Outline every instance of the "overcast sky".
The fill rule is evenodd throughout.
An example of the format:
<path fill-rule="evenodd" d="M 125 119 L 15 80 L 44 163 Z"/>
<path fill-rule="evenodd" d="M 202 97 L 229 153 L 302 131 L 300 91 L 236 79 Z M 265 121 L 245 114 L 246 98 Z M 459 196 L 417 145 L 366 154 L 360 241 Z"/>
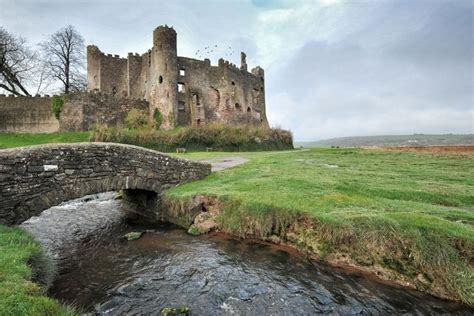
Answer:
<path fill-rule="evenodd" d="M 164 24 L 172 25 L 178 31 L 178 55 L 211 59 L 213 65 L 220 56 L 238 64 L 240 51 L 246 51 L 249 67 L 262 66 L 266 72 L 266 89 L 267 111 L 270 124 L 292 130 L 296 140 L 303 141 L 343 136 L 363 135 L 430 133 L 474 133 L 473 0 L 440 1 L 436 0 L 419 1 L 413 0 L 380 1 L 296 0 L 182 0 L 121 1 L 117 0 L 0 0 L 0 25 L 16 35 L 22 35 L 33 44 L 45 39 L 47 35 L 68 24 L 73 24 L 84 37 L 87 44 L 95 44 L 106 53 L 119 54 L 124 57 L 129 52 L 144 52 L 152 46 L 152 31 L 156 26 Z M 210 45 L 219 45 L 211 55 L 195 55 L 196 51 Z"/>

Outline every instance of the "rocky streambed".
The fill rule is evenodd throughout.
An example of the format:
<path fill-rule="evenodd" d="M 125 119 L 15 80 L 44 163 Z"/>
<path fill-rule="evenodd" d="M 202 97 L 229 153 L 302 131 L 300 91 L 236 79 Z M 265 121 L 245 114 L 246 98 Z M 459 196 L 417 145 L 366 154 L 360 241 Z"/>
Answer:
<path fill-rule="evenodd" d="M 338 314 L 454 314 L 472 314 L 472 309 L 460 304 L 444 301 L 409 289 L 382 284 L 362 275 L 327 266 L 307 258 L 291 248 L 254 240 L 242 240 L 223 234 L 213 233 L 197 236 L 190 235 L 185 230 L 171 224 L 144 226 L 128 224 L 120 211 L 121 201 L 115 199 L 115 193 L 105 193 L 69 202 L 46 211 L 39 217 L 31 219 L 23 224 L 58 262 L 59 272 L 50 290 L 50 295 L 62 301 L 80 306 L 87 312 L 111 315 L 133 314 L 146 315 L 157 315 L 165 308 L 187 307 L 194 315 L 241 315 L 272 314 L 276 315 L 325 313 Z M 131 232 L 143 232 L 139 239 L 127 240 L 122 236 Z"/>

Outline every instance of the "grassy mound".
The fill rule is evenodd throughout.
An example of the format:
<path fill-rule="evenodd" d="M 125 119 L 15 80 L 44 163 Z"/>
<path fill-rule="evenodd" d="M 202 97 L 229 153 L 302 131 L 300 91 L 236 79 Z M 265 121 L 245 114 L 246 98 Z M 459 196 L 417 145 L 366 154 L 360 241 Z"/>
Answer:
<path fill-rule="evenodd" d="M 53 299 L 46 297 L 44 292 L 40 284 L 50 282 L 52 274 L 50 263 L 48 263 L 40 248 L 26 232 L 18 229 L 0 226 L 0 315 L 73 315 L 77 313 L 71 308 L 62 305 Z"/>
<path fill-rule="evenodd" d="M 183 147 L 190 151 L 205 151 L 208 147 L 216 151 L 255 151 L 276 150 L 293 149 L 291 132 L 279 129 L 266 128 L 261 126 L 245 126 L 213 125 L 211 124 L 198 127 L 184 127 L 171 130 L 158 130 L 152 129 L 132 130 L 116 128 L 107 128 L 103 126 L 95 126 L 91 132 L 91 141 L 97 141 L 114 142 L 137 145 L 160 151 L 173 152 L 176 148 Z"/>
<path fill-rule="evenodd" d="M 460 300 L 474 305 L 474 270 L 472 266 L 474 255 L 474 162 L 472 155 L 439 155 L 412 153 L 374 151 L 358 149 L 319 149 L 315 150 L 275 153 L 239 153 L 250 158 L 249 162 L 239 167 L 212 174 L 203 180 L 176 187 L 166 192 L 166 198 L 180 208 L 184 208 L 194 195 L 213 196 L 220 202 L 222 213 L 218 219 L 224 230 L 243 236 L 252 235 L 265 238 L 275 235 L 296 246 L 329 261 L 343 260 L 376 273 L 383 272 L 385 278 L 407 282 L 418 289 L 443 297 Z M 200 153 L 187 156 L 195 159 L 231 155 L 225 153 Z"/>

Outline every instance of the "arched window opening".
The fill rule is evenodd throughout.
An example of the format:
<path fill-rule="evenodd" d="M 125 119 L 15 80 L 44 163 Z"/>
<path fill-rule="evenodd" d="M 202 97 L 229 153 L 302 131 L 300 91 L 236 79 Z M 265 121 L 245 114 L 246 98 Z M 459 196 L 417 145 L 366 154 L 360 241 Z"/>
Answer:
<path fill-rule="evenodd" d="M 183 83 L 178 83 L 178 92 L 181 93 L 185 93 L 185 84 Z"/>
<path fill-rule="evenodd" d="M 235 103 L 235 108 L 237 111 L 241 111 L 242 109 L 240 104 L 239 103 Z"/>
<path fill-rule="evenodd" d="M 251 112 L 251 108 L 249 106 L 247 109 L 248 114 L 249 113 Z"/>
<path fill-rule="evenodd" d="M 184 112 L 186 111 L 185 106 L 185 102 L 179 101 L 178 104 L 178 111 L 180 112 Z"/>
<path fill-rule="evenodd" d="M 197 126 L 200 126 L 201 122 L 201 119 L 197 119 L 196 122 Z"/>
<path fill-rule="evenodd" d="M 160 85 L 163 81 L 163 78 L 160 74 L 159 79 L 159 80 Z"/>

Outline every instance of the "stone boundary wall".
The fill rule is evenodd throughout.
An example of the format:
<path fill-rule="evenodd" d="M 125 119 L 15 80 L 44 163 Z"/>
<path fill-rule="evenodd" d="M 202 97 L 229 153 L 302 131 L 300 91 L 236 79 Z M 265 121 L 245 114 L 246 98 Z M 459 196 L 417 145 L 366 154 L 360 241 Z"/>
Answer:
<path fill-rule="evenodd" d="M 6 96 L 0 93 L 0 132 L 36 133 L 51 133 L 59 131 L 59 121 L 55 118 L 51 108 L 50 98 L 48 95 L 42 96 Z"/>
<path fill-rule="evenodd" d="M 104 93 L 93 91 L 95 92 L 86 92 L 71 94 L 66 97 L 66 101 L 60 115 L 60 131 L 86 131 L 90 129 L 92 125 L 97 123 L 105 125 L 109 127 L 114 127 L 122 124 L 128 112 L 133 109 L 149 111 L 149 103 L 145 100 L 122 98 Z"/>
<path fill-rule="evenodd" d="M 172 157 L 162 153 L 140 147 L 121 144 L 107 143 L 78 143 L 74 144 L 55 144 L 0 150 L 0 224 L 12 225 L 18 224 L 31 217 L 40 214 L 43 210 L 69 200 L 100 192 L 123 190 L 141 190 L 159 193 L 168 188 L 190 181 L 200 179 L 211 173 L 211 165 L 200 163 Z"/>

